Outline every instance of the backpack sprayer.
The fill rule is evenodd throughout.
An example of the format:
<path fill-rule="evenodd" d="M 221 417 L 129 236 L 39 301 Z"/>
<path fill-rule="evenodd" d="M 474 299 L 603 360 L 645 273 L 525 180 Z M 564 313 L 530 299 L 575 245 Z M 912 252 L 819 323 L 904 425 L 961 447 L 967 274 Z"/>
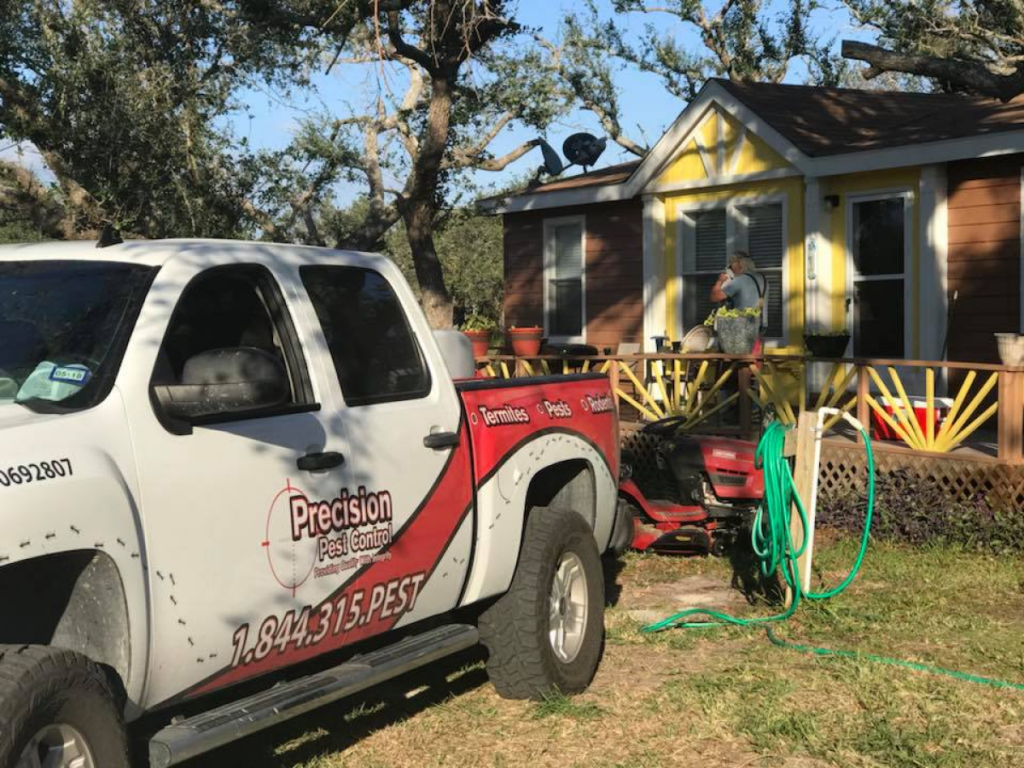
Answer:
<path fill-rule="evenodd" d="M 752 521 L 751 542 L 762 576 L 771 578 L 781 569 L 787 589 L 787 607 L 780 614 L 745 619 L 705 608 L 688 609 L 643 628 L 643 632 L 656 632 L 674 628 L 703 628 L 719 626 L 765 626 L 768 639 L 777 646 L 817 655 L 857 658 L 1000 688 L 1024 690 L 1024 685 L 923 664 L 858 652 L 815 647 L 789 642 L 777 637 L 770 625 L 787 620 L 795 613 L 803 599 L 819 601 L 834 597 L 845 591 L 855 579 L 862 565 L 867 548 L 875 503 L 875 467 L 870 437 L 864 427 L 854 416 L 834 408 L 822 408 L 817 411 L 812 443 L 802 442 L 802 448 L 811 450 L 809 497 L 806 505 L 797 492 L 786 448 L 786 434 L 790 428 L 776 422 L 768 427 L 756 449 L 755 465 L 764 474 L 764 498 Z M 857 555 L 847 576 L 835 588 L 813 593 L 810 588 L 811 560 L 813 552 L 814 521 L 824 420 L 829 416 L 841 417 L 860 434 L 865 447 L 867 468 L 867 493 L 865 522 Z M 797 517 L 795 524 L 792 516 L 795 508 Z"/>

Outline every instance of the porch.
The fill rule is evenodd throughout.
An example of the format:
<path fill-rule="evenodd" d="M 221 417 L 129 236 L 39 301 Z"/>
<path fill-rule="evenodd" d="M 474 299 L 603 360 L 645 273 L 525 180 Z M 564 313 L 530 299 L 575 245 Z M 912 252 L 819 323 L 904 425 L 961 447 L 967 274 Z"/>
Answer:
<path fill-rule="evenodd" d="M 1007 511 L 1024 509 L 1024 370 L 995 364 L 853 358 L 834 359 L 771 353 L 755 356 L 712 354 L 645 353 L 620 355 L 519 357 L 498 354 L 478 361 L 480 375 L 507 378 L 587 372 L 607 373 L 615 396 L 624 441 L 642 460 L 653 448 L 639 430 L 645 423 L 672 416 L 688 431 L 756 440 L 764 414 L 774 412 L 775 419 L 793 425 L 803 410 L 830 406 L 852 414 L 879 438 L 872 441 L 879 472 L 902 472 L 939 483 L 953 497 L 963 500 L 985 496 L 991 504 Z M 830 435 L 824 440 L 821 465 L 821 491 L 825 493 L 862 488 L 864 454 L 857 434 L 836 416 L 825 422 Z"/>

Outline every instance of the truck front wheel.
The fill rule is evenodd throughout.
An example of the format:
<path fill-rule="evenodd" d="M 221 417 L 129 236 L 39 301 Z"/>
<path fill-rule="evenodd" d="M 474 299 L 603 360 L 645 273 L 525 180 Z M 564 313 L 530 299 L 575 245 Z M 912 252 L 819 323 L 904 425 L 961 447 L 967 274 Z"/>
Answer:
<path fill-rule="evenodd" d="M 592 680 L 602 653 L 604 636 L 604 588 L 602 567 L 592 531 L 580 515 L 572 511 L 552 508 L 535 508 L 529 516 L 517 568 L 509 591 L 480 617 L 481 638 L 489 653 L 487 668 L 490 679 L 500 695 L 507 698 L 539 700 L 555 691 L 571 695 L 584 690 Z"/>
<path fill-rule="evenodd" d="M 107 678 L 99 666 L 77 653 L 44 646 L 0 646 L 0 721 L 4 726 L 0 734 L 0 768 L 129 768 L 127 737 L 115 695 Z"/>

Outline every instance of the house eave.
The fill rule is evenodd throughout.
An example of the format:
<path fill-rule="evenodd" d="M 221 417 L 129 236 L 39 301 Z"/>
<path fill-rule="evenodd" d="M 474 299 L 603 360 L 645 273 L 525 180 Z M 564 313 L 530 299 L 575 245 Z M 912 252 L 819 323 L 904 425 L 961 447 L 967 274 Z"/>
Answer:
<path fill-rule="evenodd" d="M 510 197 L 503 203 L 499 201 L 487 209 L 491 212 L 497 214 L 517 213 L 531 211 L 621 201 L 633 196 L 625 194 L 625 183 L 621 182 L 615 184 L 560 190 L 535 194 L 527 194 Z"/>

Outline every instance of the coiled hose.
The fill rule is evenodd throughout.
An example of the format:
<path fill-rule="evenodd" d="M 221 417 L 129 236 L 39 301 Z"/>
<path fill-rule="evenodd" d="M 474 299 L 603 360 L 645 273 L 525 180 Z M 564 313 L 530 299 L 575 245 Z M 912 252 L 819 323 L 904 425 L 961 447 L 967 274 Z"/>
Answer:
<path fill-rule="evenodd" d="M 862 565 L 868 544 L 875 503 L 875 463 L 870 438 L 863 426 L 857 423 L 865 447 L 868 479 L 865 522 L 857 555 L 847 576 L 836 587 L 821 592 L 803 591 L 797 562 L 809 542 L 808 517 L 802 500 L 796 492 L 789 462 L 784 455 L 785 432 L 790 428 L 776 422 L 766 430 L 756 450 L 755 465 L 764 472 L 765 494 L 763 503 L 756 513 L 752 529 L 751 542 L 762 576 L 771 577 L 780 570 L 792 595 L 791 604 L 781 613 L 767 617 L 740 618 L 715 610 L 699 608 L 685 610 L 643 628 L 642 632 L 657 632 L 674 628 L 703 628 L 728 625 L 749 627 L 785 621 L 795 613 L 802 599 L 823 600 L 837 596 L 847 589 L 856 577 Z M 767 637 L 774 645 L 815 655 L 857 658 L 1000 688 L 1024 690 L 1024 685 L 919 663 L 851 651 L 830 649 L 791 643 L 779 637 L 766 625 Z M 795 506 L 800 519 L 802 533 L 800 547 L 794 547 L 791 531 L 791 510 Z"/>

